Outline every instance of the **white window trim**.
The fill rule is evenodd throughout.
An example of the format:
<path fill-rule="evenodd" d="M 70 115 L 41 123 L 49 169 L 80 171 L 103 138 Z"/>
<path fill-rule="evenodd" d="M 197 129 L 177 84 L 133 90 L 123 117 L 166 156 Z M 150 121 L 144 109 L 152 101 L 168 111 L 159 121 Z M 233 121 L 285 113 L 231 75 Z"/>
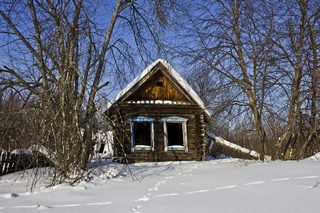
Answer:
<path fill-rule="evenodd" d="M 135 117 L 129 118 L 130 126 L 130 136 L 131 152 L 133 152 L 136 150 L 149 150 L 154 151 L 154 123 L 155 119 L 153 118 L 148 117 L 144 116 L 139 116 Z M 151 146 L 145 145 L 135 145 L 134 141 L 134 123 L 136 123 L 137 122 L 148 122 L 152 125 L 150 126 L 151 130 Z"/>
<path fill-rule="evenodd" d="M 188 119 L 176 116 L 172 116 L 170 117 L 162 118 L 163 125 L 164 131 L 164 152 L 166 152 L 169 150 L 173 151 L 178 150 L 184 150 L 187 154 L 188 150 L 188 146 L 187 129 L 187 123 Z M 183 146 L 178 145 L 168 146 L 167 126 L 167 125 L 167 123 L 182 123 L 183 145 Z"/>

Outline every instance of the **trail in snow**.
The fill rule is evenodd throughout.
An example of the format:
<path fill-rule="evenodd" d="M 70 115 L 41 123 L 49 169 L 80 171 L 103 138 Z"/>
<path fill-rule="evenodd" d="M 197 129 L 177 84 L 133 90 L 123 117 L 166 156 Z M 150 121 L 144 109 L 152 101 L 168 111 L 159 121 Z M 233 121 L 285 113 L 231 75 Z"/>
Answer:
<path fill-rule="evenodd" d="M 268 208 L 264 208 L 261 212 L 287 212 L 294 213 L 303 211 L 308 212 L 316 212 L 315 209 L 320 209 L 320 203 L 316 201 L 320 194 L 318 185 L 320 174 L 320 167 L 319 162 L 277 162 L 266 164 L 262 164 L 252 161 L 248 163 L 230 162 L 226 160 L 221 163 L 217 161 L 205 162 L 194 162 L 151 164 L 136 167 L 136 175 L 141 175 L 141 182 L 132 182 L 129 177 L 125 177 L 106 182 L 101 180 L 94 183 L 84 183 L 74 187 L 63 185 L 47 188 L 41 188 L 34 192 L 18 192 L 10 179 L 0 180 L 0 211 L 13 213 L 17 212 L 32 212 L 36 210 L 55 212 L 69 212 L 82 213 L 90 211 L 101 212 L 129 212 L 133 213 L 154 212 L 192 212 L 196 211 L 203 212 L 209 212 L 213 207 L 219 212 L 252 212 L 264 205 L 263 200 L 268 199 Z M 288 202 L 292 203 L 287 209 L 283 209 L 281 202 Z M 24 183 L 20 181 L 18 185 Z M 196 208 L 194 204 L 198 203 Z M 248 204 L 252 205 L 250 209 Z"/>
<path fill-rule="evenodd" d="M 149 193 L 143 196 L 136 200 L 134 201 L 143 202 L 147 202 L 154 199 L 158 199 L 160 198 L 177 196 L 182 195 L 193 195 L 203 193 L 207 193 L 219 190 L 229 190 L 238 187 L 247 187 L 251 186 L 258 185 L 275 182 L 284 181 L 290 181 L 308 179 L 316 179 L 320 177 L 316 175 L 313 176 L 304 176 L 294 177 L 278 178 L 267 180 L 263 180 L 244 183 L 237 185 L 230 185 L 220 186 L 213 188 L 207 189 L 209 188 L 192 191 L 167 193 L 152 195 L 152 193 Z M 158 192 L 160 187 L 162 186 L 164 187 L 168 180 L 172 180 L 176 177 L 181 175 L 185 175 L 185 176 L 193 174 L 195 169 L 202 165 L 200 163 L 199 165 L 195 165 L 185 171 L 185 173 L 177 173 L 173 176 L 167 177 L 166 176 L 164 180 L 157 182 L 153 188 L 148 189 L 149 192 Z M 138 209 L 143 211 L 143 204 L 142 204 L 135 207 L 130 211 L 134 212 L 139 213 Z"/>
<path fill-rule="evenodd" d="M 178 194 L 180 193 L 170 193 L 154 195 L 152 197 L 152 193 L 149 192 L 156 192 L 169 181 L 172 181 L 176 176 L 187 175 L 192 175 L 194 170 L 198 168 L 198 165 L 193 165 L 193 166 L 185 171 L 181 170 L 177 173 L 174 173 L 174 175 L 165 177 L 164 179 L 155 183 L 153 187 L 149 188 L 148 191 L 149 193 L 135 200 L 137 202 L 146 202 L 150 200 L 150 199 L 167 197 L 180 195 Z M 139 209 L 143 209 L 143 204 L 139 205 L 138 205 L 131 209 L 131 212 L 140 213 L 138 210 Z"/>
<path fill-rule="evenodd" d="M 266 181 L 259 181 L 246 183 L 239 185 L 228 185 L 214 188 L 210 189 L 204 189 L 193 191 L 186 192 L 182 193 L 178 193 L 162 194 L 156 195 L 150 198 L 151 194 L 148 194 L 148 195 L 141 198 L 137 201 L 147 201 L 151 199 L 165 197 L 171 196 L 175 196 L 181 194 L 189 195 L 192 194 L 203 193 L 218 190 L 231 189 L 231 188 L 248 186 L 264 184 L 269 182 L 284 181 L 290 181 L 308 179 L 316 179 L 320 177 L 318 176 L 307 176 L 303 177 L 298 177 L 288 178 L 274 179 Z"/>

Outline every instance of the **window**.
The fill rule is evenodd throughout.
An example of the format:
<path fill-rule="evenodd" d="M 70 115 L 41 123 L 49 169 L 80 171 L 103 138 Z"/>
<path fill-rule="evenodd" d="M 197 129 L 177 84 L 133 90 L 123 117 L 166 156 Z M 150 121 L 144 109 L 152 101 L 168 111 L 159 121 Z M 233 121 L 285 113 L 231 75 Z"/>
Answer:
<path fill-rule="evenodd" d="M 158 87 L 162 87 L 163 86 L 163 82 L 162 81 L 158 81 L 157 84 Z"/>
<path fill-rule="evenodd" d="M 133 152 L 136 150 L 154 150 L 154 119 L 152 118 L 147 117 L 143 116 L 139 116 L 137 117 L 131 118 L 129 119 L 130 123 L 130 133 L 131 151 Z"/>
<path fill-rule="evenodd" d="M 188 119 L 175 116 L 171 116 L 173 117 L 162 118 L 164 131 L 164 151 L 166 152 L 169 150 L 183 150 L 188 153 L 187 127 L 187 123 Z"/>
<path fill-rule="evenodd" d="M 171 123 L 169 122 L 165 125 L 167 125 L 168 146 L 175 146 L 175 145 L 179 146 L 183 146 L 183 132 L 182 123 Z"/>
<path fill-rule="evenodd" d="M 151 135 L 150 128 L 151 126 L 149 122 L 135 122 L 133 126 L 134 143 L 137 147 L 137 145 L 142 145 L 151 146 Z"/>

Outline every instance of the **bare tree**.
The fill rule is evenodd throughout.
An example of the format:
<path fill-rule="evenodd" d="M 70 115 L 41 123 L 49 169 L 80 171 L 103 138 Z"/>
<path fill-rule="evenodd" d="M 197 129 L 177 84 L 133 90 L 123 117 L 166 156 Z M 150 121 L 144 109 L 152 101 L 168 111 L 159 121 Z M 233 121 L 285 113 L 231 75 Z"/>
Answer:
<path fill-rule="evenodd" d="M 141 1 L 143 2 L 118 0 L 114 3 L 77 1 L 42 1 L 31 0 L 20 2 L 5 2 L 0 5 L 1 33 L 3 39 L 2 50 L 7 56 L 0 69 L 1 77 L 1 84 L 30 91 L 38 100 L 40 104 L 38 111 L 41 116 L 39 133 L 41 137 L 37 143 L 45 145 L 55 151 L 57 158 L 59 175 L 56 180 L 60 182 L 70 178 L 70 174 L 80 174 L 70 182 L 78 181 L 77 179 L 89 165 L 89 157 L 93 150 L 92 135 L 94 116 L 97 109 L 95 101 L 98 92 L 105 88 L 110 82 L 107 78 L 108 71 L 111 80 L 116 80 L 116 73 L 130 63 L 134 62 L 130 44 L 136 44 L 136 51 L 142 57 L 142 61 L 146 61 L 153 56 L 145 47 L 145 36 L 150 38 L 148 44 L 152 47 L 151 40 L 160 48 L 160 40 L 158 35 L 159 23 L 164 24 L 168 7 L 167 1 Z M 133 38 L 128 38 L 130 34 Z M 126 37 L 122 36 L 127 33 Z"/>
<path fill-rule="evenodd" d="M 272 1 L 253 1 L 231 0 L 226 1 L 214 0 L 197 1 L 190 7 L 180 9 L 186 21 L 175 26 L 179 30 L 178 35 L 182 41 L 176 46 L 179 54 L 190 59 L 191 63 L 197 65 L 190 68 L 196 68 L 202 65 L 203 73 L 210 69 L 215 73 L 206 76 L 214 76 L 216 94 L 227 92 L 230 101 L 226 103 L 219 98 L 212 102 L 220 102 L 220 106 L 233 122 L 232 128 L 238 126 L 247 128 L 242 134 L 254 135 L 260 143 L 260 158 L 263 159 L 266 152 L 273 153 L 273 158 L 292 159 L 304 157 L 312 145 L 318 140 L 319 110 L 319 67 L 319 1 L 303 1 L 289 0 L 276 2 Z M 224 90 L 226 85 L 232 89 L 228 91 Z M 228 79 L 221 82 L 222 78 Z"/>
<path fill-rule="evenodd" d="M 307 140 L 304 141 L 302 146 L 298 154 L 300 158 L 307 156 L 307 151 L 309 146 L 313 143 L 317 143 L 320 137 L 318 128 L 319 124 L 319 120 L 318 116 L 320 112 L 319 111 L 319 106 L 320 106 L 318 102 L 320 93 L 319 88 L 319 65 L 318 67 L 319 59 L 318 52 L 320 44 L 319 41 L 319 27 L 320 13 L 319 15 L 320 9 L 318 4 L 318 8 L 309 15 L 310 7 L 317 6 L 312 4 L 313 3 L 308 4 L 308 1 L 299 1 L 299 6 L 303 12 L 306 17 L 305 18 L 306 23 L 310 41 L 309 47 L 312 52 L 312 58 L 309 66 L 308 64 L 308 69 L 311 70 L 311 83 L 309 95 L 311 104 L 310 109 L 309 131 L 308 133 Z M 317 28 L 318 33 L 315 32 Z"/>
<path fill-rule="evenodd" d="M 319 19 L 319 4 L 315 1 L 287 1 L 282 14 L 273 42 L 276 46 L 276 55 L 280 58 L 284 66 L 282 68 L 284 81 L 281 86 L 288 97 L 287 120 L 287 124 L 285 129 L 276 146 L 274 158 L 293 159 L 305 157 L 306 151 L 311 143 L 317 141 L 316 137 L 317 133 L 317 118 L 319 114 L 317 111 L 317 97 L 319 97 L 317 85 L 319 81 L 318 76 L 318 66 L 319 60 L 317 50 L 319 46 L 316 42 L 316 37 L 319 37 L 319 33 L 315 34 L 314 27 L 320 28 L 316 24 Z"/>
<path fill-rule="evenodd" d="M 271 8 L 269 8 L 268 2 L 263 1 L 255 3 L 248 1 L 204 1 L 197 5 L 198 11 L 194 16 L 189 16 L 190 23 L 193 23 L 191 35 L 194 40 L 198 43 L 195 49 L 189 51 L 194 59 L 200 61 L 208 66 L 214 71 L 218 73 L 224 78 L 229 79 L 233 87 L 234 99 L 229 103 L 243 111 L 250 110 L 255 124 L 255 129 L 258 135 L 260 143 L 260 157 L 263 161 L 266 150 L 266 132 L 263 121 L 263 111 L 265 108 L 265 97 L 268 90 L 267 83 L 268 56 L 272 45 L 270 41 L 272 26 Z M 266 19 L 269 25 L 265 24 Z"/>

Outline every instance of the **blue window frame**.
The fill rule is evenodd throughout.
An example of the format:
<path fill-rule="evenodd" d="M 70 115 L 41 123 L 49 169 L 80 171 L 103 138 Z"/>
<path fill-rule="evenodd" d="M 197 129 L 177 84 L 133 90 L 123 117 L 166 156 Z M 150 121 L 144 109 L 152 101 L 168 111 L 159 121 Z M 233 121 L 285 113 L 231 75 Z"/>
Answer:
<path fill-rule="evenodd" d="M 138 117 L 129 118 L 130 126 L 130 134 L 131 152 L 133 152 L 136 150 L 150 150 L 154 151 L 154 123 L 155 119 L 153 118 L 142 116 L 136 116 Z"/>
<path fill-rule="evenodd" d="M 169 150 L 183 150 L 188 153 L 188 148 L 187 127 L 187 123 L 188 119 L 180 117 L 175 116 L 171 116 L 171 117 L 162 118 L 163 125 L 164 131 L 164 151 L 166 152 Z"/>

